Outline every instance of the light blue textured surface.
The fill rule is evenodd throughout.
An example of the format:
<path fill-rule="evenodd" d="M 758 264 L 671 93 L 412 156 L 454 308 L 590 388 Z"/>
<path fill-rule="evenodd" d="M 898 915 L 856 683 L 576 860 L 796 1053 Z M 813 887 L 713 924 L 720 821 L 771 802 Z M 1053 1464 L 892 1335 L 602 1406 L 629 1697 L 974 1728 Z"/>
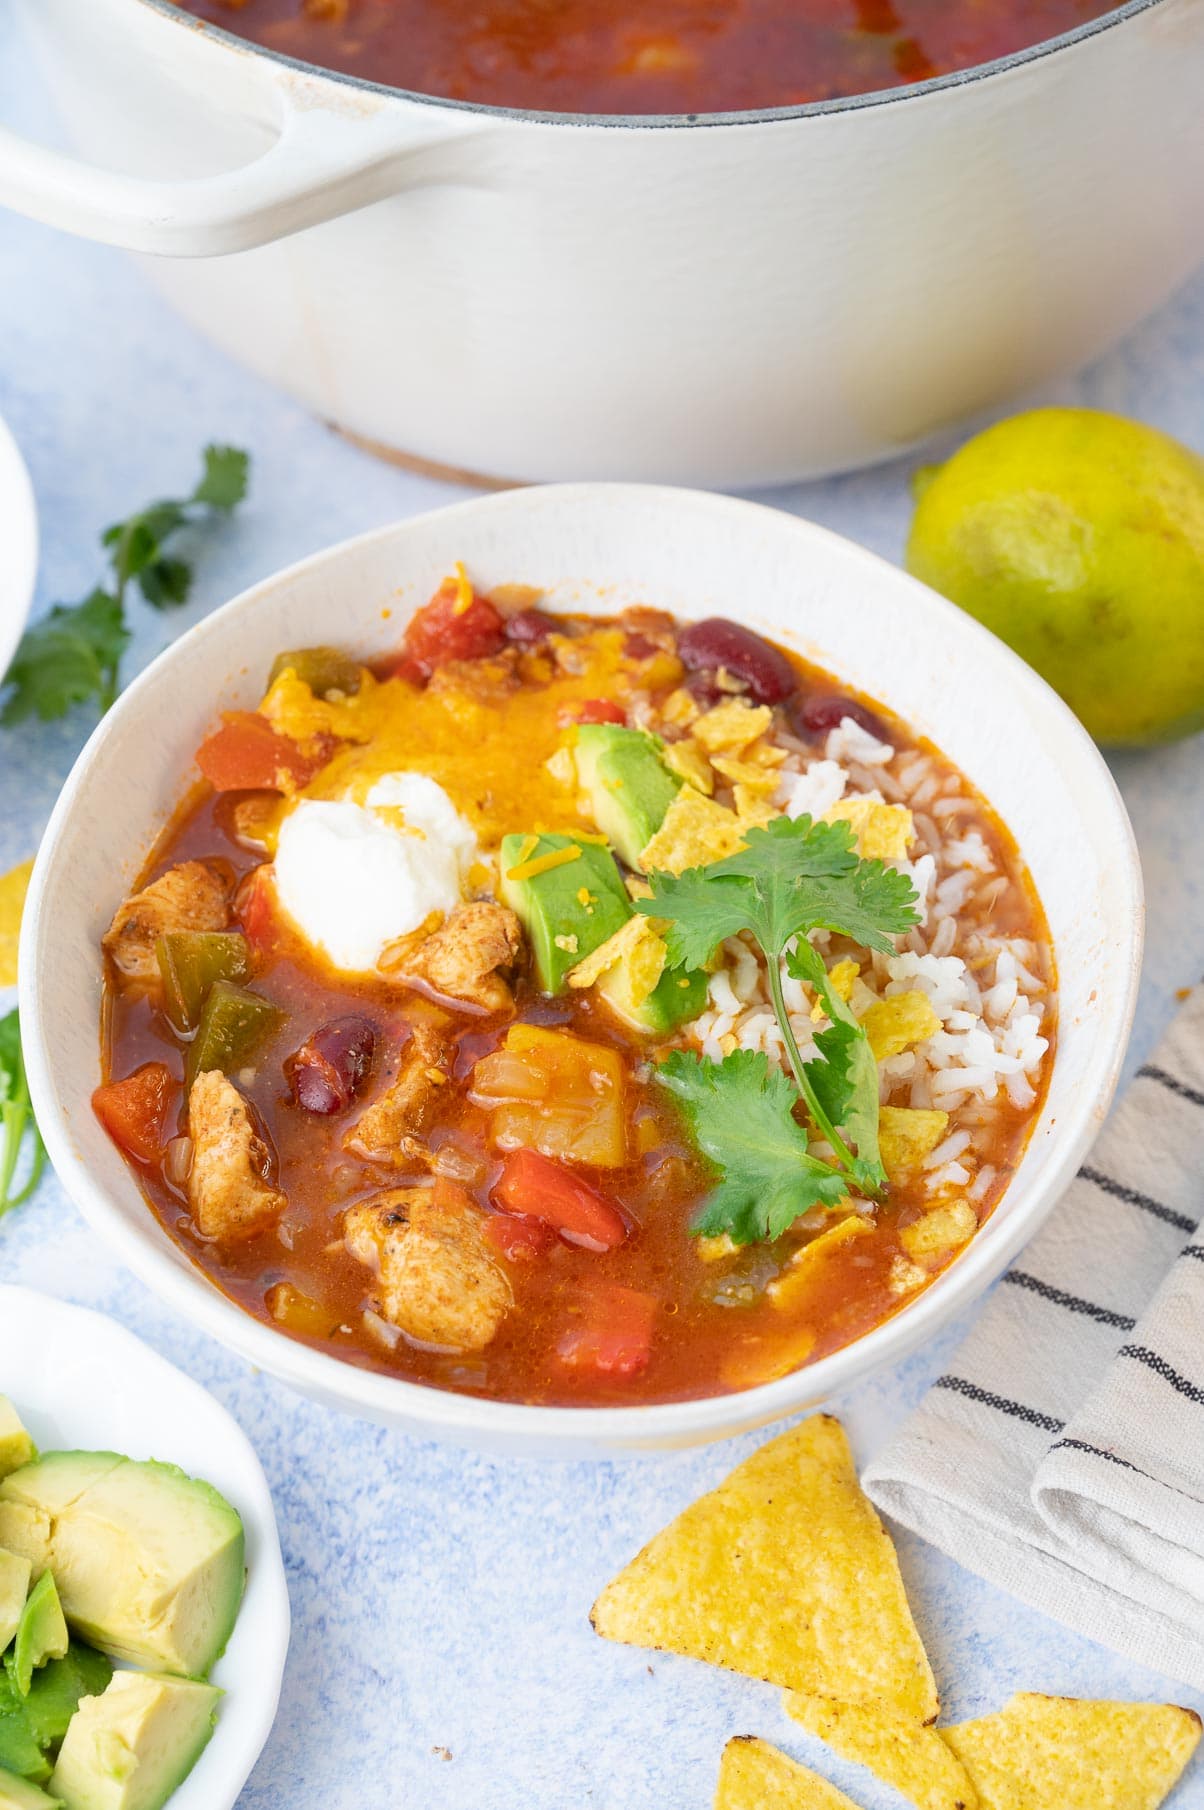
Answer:
<path fill-rule="evenodd" d="M 0 1274 L 110 1312 L 214 1391 L 258 1446 L 274 1494 L 292 1595 L 295 1634 L 277 1727 L 241 1802 L 242 1810 L 615 1810 L 705 1810 L 722 1742 L 733 1732 L 759 1733 L 822 1769 L 869 1810 L 902 1803 L 855 1768 L 837 1763 L 780 1715 L 775 1691 L 692 1663 L 598 1642 L 586 1619 L 595 1592 L 648 1536 L 755 1445 L 756 1436 L 704 1451 L 626 1465 L 520 1466 L 419 1443 L 323 1412 L 249 1369 L 170 1314 L 113 1262 L 50 1178 L 33 1203 L 0 1229 Z M 255 460 L 253 501 L 206 556 L 195 599 L 181 619 L 143 612 L 127 671 L 150 658 L 174 631 L 258 577 L 326 543 L 463 494 L 375 463 L 242 373 L 175 320 L 124 257 L 0 215 L 0 404 L 30 463 L 42 515 L 43 561 L 37 608 L 82 595 L 98 577 L 97 531 L 153 496 L 190 486 L 200 446 L 211 437 L 248 446 Z M 912 1539 L 902 1539 L 902 1566 L 951 1718 L 987 1711 L 1016 1689 L 1190 1701 L 1187 1693 L 1024 1609 Z M 1180 988 L 1204 973 L 1204 736 L 1184 745 L 1115 763 L 1142 845 L 1150 903 L 1150 948 L 1130 1068 L 1153 1042 Z M 1081 401 L 1138 415 L 1199 444 L 1204 403 L 1204 275 L 1109 358 L 1042 399 Z M 90 722 L 83 713 L 65 723 L 0 734 L 0 872 L 31 851 Z M 908 512 L 905 463 L 781 493 L 772 499 L 898 559 Z M 918 1399 L 962 1330 L 959 1326 L 901 1368 L 837 1404 L 864 1458 Z M 7 25 L 0 22 L 0 120 L 41 130 L 45 104 Z M 1204 1810 L 1204 1767 L 1198 1762 L 1174 1799 L 1179 1810 Z"/>

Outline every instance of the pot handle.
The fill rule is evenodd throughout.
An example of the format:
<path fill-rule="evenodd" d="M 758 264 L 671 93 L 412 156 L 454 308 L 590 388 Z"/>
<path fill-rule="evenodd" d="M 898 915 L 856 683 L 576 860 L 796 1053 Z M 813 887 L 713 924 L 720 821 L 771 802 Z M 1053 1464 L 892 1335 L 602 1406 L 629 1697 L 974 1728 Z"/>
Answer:
<path fill-rule="evenodd" d="M 31 141 L 0 126 L 0 203 L 44 223 L 138 253 L 182 257 L 216 257 L 266 244 L 390 196 L 403 185 L 404 164 L 417 153 L 479 130 L 479 123 L 450 108 L 399 109 L 387 103 L 373 111 L 343 113 L 317 106 L 297 106 L 284 95 L 275 139 L 260 156 L 237 168 L 207 177 L 164 181 L 112 172 Z"/>

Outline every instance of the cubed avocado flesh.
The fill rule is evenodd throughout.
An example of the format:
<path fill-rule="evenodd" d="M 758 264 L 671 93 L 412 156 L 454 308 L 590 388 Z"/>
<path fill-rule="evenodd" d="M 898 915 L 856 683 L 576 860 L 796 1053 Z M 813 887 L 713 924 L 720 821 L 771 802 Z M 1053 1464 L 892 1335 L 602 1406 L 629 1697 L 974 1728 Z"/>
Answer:
<path fill-rule="evenodd" d="M 0 1548 L 0 1654 L 8 1647 L 19 1627 L 28 1593 L 32 1569 L 29 1558 Z"/>
<path fill-rule="evenodd" d="M 595 822 L 627 866 L 639 871 L 641 852 L 661 827 L 668 808 L 681 790 L 682 782 L 663 762 L 660 739 L 642 730 L 600 724 L 580 726 L 574 750 L 578 781 L 589 800 Z"/>
<path fill-rule="evenodd" d="M 37 1785 L 0 1767 L 0 1810 L 63 1810 L 63 1800 L 49 1796 Z"/>
<path fill-rule="evenodd" d="M 209 1685 L 159 1674 L 116 1672 L 104 1693 L 84 1699 L 69 1726 L 48 1788 L 75 1810 L 159 1810 L 191 1771 L 212 1734 L 220 1692 Z"/>
<path fill-rule="evenodd" d="M 6 1671 L 0 1677 L 0 1768 L 39 1783 L 50 1777 L 51 1767 L 26 1713 L 25 1705 Z"/>
<path fill-rule="evenodd" d="M 567 972 L 624 925 L 631 912 L 630 901 L 613 857 L 607 848 L 564 834 L 545 834 L 534 838 L 515 834 L 504 837 L 499 854 L 501 898 L 520 919 L 531 947 L 538 984 L 543 992 L 556 995 L 564 990 Z M 525 868 L 546 856 L 574 848 L 580 852 L 571 859 L 523 878 Z M 516 868 L 520 877 L 509 877 Z"/>
<path fill-rule="evenodd" d="M 29 1692 L 24 1699 L 25 1718 L 34 1739 L 42 1749 L 52 1748 L 62 1739 L 81 1699 L 104 1692 L 113 1674 L 113 1667 L 105 1655 L 73 1640 L 65 1657 L 50 1660 L 34 1673 Z"/>
<path fill-rule="evenodd" d="M 32 1560 L 35 1573 L 52 1570 L 69 1626 L 85 1639 L 118 1659 L 187 1677 L 203 1677 L 224 1649 L 237 1615 L 244 1583 L 244 1534 L 238 1514 L 215 1489 L 170 1465 L 89 1453 L 51 1453 L 0 1482 L 0 1544 Z"/>
<path fill-rule="evenodd" d="M 686 971 L 680 968 L 666 970 L 651 993 L 637 1004 L 633 1001 L 628 967 L 620 960 L 604 973 L 595 984 L 598 992 L 617 1014 L 637 1029 L 651 1033 L 666 1033 L 699 1015 L 706 1006 L 708 978 L 703 970 Z"/>
<path fill-rule="evenodd" d="M 36 1449 L 30 1435 L 23 1425 L 15 1408 L 7 1396 L 0 1395 L 0 1478 L 29 1463 L 36 1455 Z"/>
<path fill-rule="evenodd" d="M 28 1596 L 15 1637 L 11 1662 L 11 1675 L 21 1695 L 28 1695 L 34 1671 L 48 1660 L 62 1658 L 68 1650 L 68 1632 L 52 1571 L 44 1570 Z"/>

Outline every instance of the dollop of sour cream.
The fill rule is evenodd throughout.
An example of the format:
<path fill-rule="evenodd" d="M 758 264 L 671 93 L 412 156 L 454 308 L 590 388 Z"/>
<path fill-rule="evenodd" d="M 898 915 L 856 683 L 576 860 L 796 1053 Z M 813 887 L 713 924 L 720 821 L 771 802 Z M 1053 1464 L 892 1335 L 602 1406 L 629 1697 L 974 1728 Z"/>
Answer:
<path fill-rule="evenodd" d="M 347 800 L 326 801 L 301 799 L 281 823 L 275 860 L 277 900 L 307 941 L 322 951 L 337 968 L 350 972 L 371 972 L 389 943 L 419 928 L 432 911 L 449 912 L 462 898 L 466 872 L 479 855 L 475 835 L 442 787 L 425 775 L 411 772 L 388 773 L 374 783 L 363 805 Z"/>

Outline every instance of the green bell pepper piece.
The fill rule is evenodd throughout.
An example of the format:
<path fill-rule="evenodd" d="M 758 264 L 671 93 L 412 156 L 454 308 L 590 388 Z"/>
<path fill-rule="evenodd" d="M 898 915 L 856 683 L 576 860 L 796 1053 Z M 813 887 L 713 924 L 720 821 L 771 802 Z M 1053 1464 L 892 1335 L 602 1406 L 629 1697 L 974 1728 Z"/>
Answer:
<path fill-rule="evenodd" d="M 238 932 L 174 932 L 157 938 L 156 954 L 163 981 L 165 1010 L 174 1028 L 181 1033 L 195 1029 L 199 1025 L 208 993 L 218 980 L 241 982 L 249 973 L 249 954 L 246 939 Z"/>
<path fill-rule="evenodd" d="M 186 1082 L 189 1089 L 198 1074 L 211 1070 L 220 1070 L 227 1073 L 245 1064 L 263 1041 L 276 1027 L 283 1017 L 282 1011 L 268 1000 L 226 980 L 218 980 L 211 988 L 203 1010 L 196 1036 L 189 1048 L 186 1063 Z"/>
<path fill-rule="evenodd" d="M 276 657 L 269 673 L 269 688 L 282 673 L 291 668 L 299 679 L 308 685 L 315 697 L 324 698 L 335 692 L 354 696 L 362 685 L 364 667 L 336 648 L 327 645 L 284 652 Z"/>

